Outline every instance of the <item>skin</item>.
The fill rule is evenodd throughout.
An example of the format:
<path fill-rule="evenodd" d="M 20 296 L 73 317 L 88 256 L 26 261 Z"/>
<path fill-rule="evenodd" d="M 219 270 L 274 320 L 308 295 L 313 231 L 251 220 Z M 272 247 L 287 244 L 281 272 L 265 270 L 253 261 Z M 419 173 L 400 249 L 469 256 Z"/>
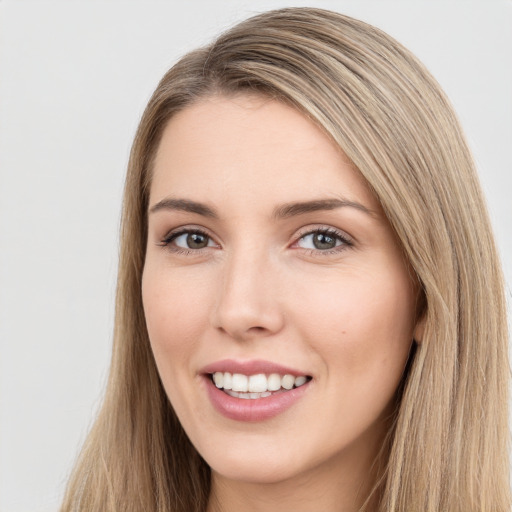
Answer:
<path fill-rule="evenodd" d="M 150 194 L 148 240 L 142 292 L 148 330 L 158 370 L 171 403 L 193 444 L 212 469 L 212 494 L 208 511 L 357 511 L 372 487 L 372 466 L 385 436 L 397 386 L 401 380 L 415 332 L 416 287 L 386 217 L 358 171 L 317 126 L 289 106 L 253 94 L 232 97 L 214 96 L 199 101 L 172 117 L 165 130 L 156 156 Z M 200 370 L 207 364 L 224 359 L 243 361 L 262 359 L 294 368 L 313 378 L 299 401 L 278 416 L 259 422 L 240 422 L 222 416 L 211 405 Z M 355 204 L 276 217 L 276 209 L 294 202 L 340 199 Z M 170 198 L 198 202 L 216 212 L 216 218 L 197 212 L 154 206 Z M 169 242 L 169 233 L 200 230 L 208 235 L 205 248 L 190 248 L 186 233 Z M 328 230 L 335 247 L 314 246 L 312 230 Z"/>

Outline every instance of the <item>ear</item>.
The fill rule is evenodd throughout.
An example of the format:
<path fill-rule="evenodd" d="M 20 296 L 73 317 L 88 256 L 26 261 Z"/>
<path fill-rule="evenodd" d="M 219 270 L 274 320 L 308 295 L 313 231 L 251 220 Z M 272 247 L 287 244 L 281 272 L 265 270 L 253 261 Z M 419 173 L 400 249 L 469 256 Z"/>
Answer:
<path fill-rule="evenodd" d="M 421 314 L 417 320 L 413 333 L 413 339 L 419 344 L 422 342 L 425 328 L 426 317 L 424 313 L 422 314 Z"/>

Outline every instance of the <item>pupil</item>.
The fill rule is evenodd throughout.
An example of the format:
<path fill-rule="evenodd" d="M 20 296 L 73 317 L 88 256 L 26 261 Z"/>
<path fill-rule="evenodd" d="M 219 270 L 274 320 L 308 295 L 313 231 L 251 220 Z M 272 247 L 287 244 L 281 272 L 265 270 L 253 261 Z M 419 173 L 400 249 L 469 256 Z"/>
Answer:
<path fill-rule="evenodd" d="M 189 248 L 198 249 L 206 247 L 208 244 L 208 237 L 199 233 L 192 233 L 187 236 L 187 244 Z"/>
<path fill-rule="evenodd" d="M 326 234 L 322 233 L 317 233 L 314 237 L 313 241 L 315 248 L 320 249 L 330 249 L 335 247 L 336 243 L 336 242 L 335 238 Z"/>

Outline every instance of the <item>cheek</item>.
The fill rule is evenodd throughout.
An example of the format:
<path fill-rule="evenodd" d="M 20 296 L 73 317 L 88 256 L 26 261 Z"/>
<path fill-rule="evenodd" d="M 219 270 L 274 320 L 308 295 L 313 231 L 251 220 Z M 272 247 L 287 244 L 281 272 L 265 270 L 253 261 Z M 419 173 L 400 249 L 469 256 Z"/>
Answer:
<path fill-rule="evenodd" d="M 366 382 L 369 386 L 389 379 L 391 387 L 399 381 L 408 355 L 412 339 L 414 316 L 414 299 L 413 288 L 407 278 L 400 274 L 378 276 L 358 273 L 357 275 L 343 275 L 341 279 L 323 283 L 319 286 L 309 286 L 309 293 L 298 295 L 307 299 L 298 318 L 303 318 L 303 329 L 307 332 L 311 343 L 322 355 L 330 377 L 343 381 L 343 385 L 350 387 Z"/>
<path fill-rule="evenodd" d="M 149 267 L 144 270 L 142 285 L 142 293 L 145 317 L 149 336 L 152 347 L 159 370 L 167 372 L 164 365 L 175 365 L 189 358 L 200 338 L 198 334 L 203 330 L 207 315 L 207 293 L 204 287 L 186 277 L 180 278 L 180 273 L 158 271 Z"/>
<path fill-rule="evenodd" d="M 195 377 L 192 361 L 199 348 L 207 319 L 207 306 L 208 302 L 206 290 L 186 277 L 182 279 L 180 273 L 159 269 L 154 269 L 149 266 L 144 271 L 142 283 L 142 295 L 147 328 L 153 354 L 162 383 L 167 395 L 183 425 L 187 425 L 192 417 L 201 417 L 204 413 L 197 404 L 189 403 L 190 383 Z"/>

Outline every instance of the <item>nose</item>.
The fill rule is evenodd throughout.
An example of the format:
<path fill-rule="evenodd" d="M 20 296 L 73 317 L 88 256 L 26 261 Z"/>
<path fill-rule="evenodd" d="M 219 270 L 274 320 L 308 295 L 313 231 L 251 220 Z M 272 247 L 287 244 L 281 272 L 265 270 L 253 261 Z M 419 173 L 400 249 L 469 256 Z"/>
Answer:
<path fill-rule="evenodd" d="M 221 277 L 221 284 L 217 300 L 213 308 L 212 323 L 215 328 L 239 341 L 268 337 L 279 332 L 284 327 L 284 317 L 281 305 L 279 270 L 261 253 L 248 254 L 246 252 L 226 258 Z"/>

